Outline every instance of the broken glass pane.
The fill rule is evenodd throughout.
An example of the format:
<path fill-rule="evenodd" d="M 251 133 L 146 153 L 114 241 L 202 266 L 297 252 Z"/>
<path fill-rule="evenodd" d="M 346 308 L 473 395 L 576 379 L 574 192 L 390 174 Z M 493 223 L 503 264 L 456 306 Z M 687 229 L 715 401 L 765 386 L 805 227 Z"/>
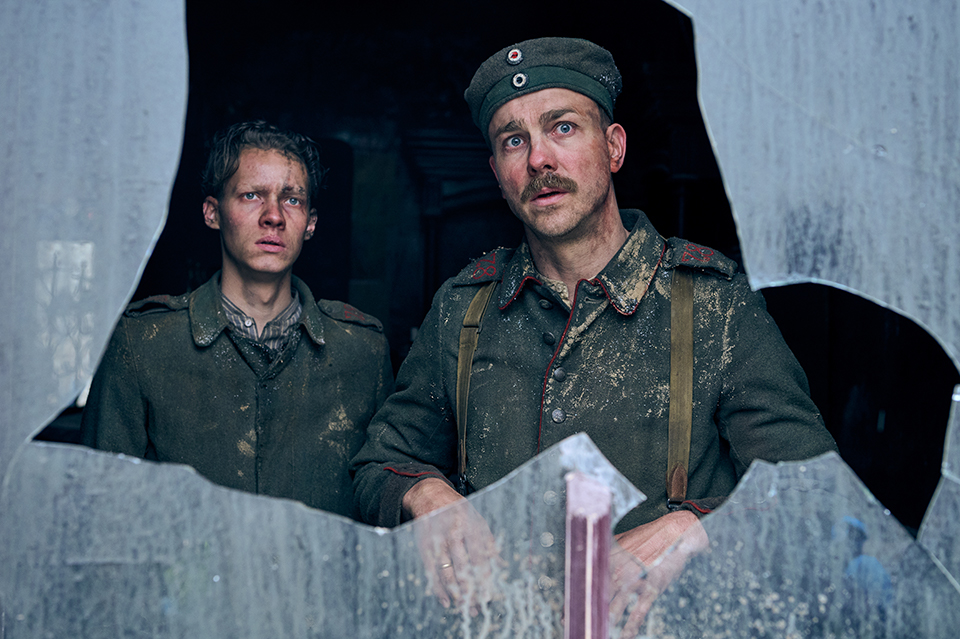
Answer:
<path fill-rule="evenodd" d="M 726 3 L 698 0 L 670 2 L 685 9 L 694 21 L 702 110 L 738 226 L 746 269 L 755 288 L 803 282 L 832 284 L 902 313 L 930 331 L 960 368 L 960 251 L 956 250 L 960 226 L 960 131 L 955 122 L 960 109 L 960 76 L 955 65 L 960 56 L 960 6 L 951 2 L 811 2 L 804 0 Z"/>
<path fill-rule="evenodd" d="M 780 636 L 793 637 L 927 637 L 950 636 L 950 629 L 960 628 L 960 594 L 927 551 L 880 505 L 834 452 L 810 461 L 776 464 L 755 462 L 723 507 L 701 521 L 709 542 L 686 558 L 686 567 L 653 604 L 645 620 L 648 636 L 712 637 Z M 657 588 L 658 565 L 653 566 L 627 590 L 640 603 L 649 587 Z M 621 628 L 628 623 L 629 610 L 617 620 Z M 660 563 L 670 563 L 669 554 Z"/>
<path fill-rule="evenodd" d="M 960 581 L 960 535 L 957 524 L 960 519 L 960 385 L 954 389 L 949 423 L 944 452 L 941 481 L 927 511 L 917 538 L 952 577 L 955 583 Z"/>
<path fill-rule="evenodd" d="M 584 434 L 555 446 L 468 502 L 390 531 L 366 526 L 289 501 L 261 497 L 215 486 L 187 467 L 154 463 L 59 445 L 34 443 L 26 446 L 4 503 L 5 520 L 20 522 L 6 529 L 5 543 L 0 546 L 0 585 L 6 617 L 6 637 L 116 637 L 120 636 L 297 637 L 359 636 L 364 637 L 554 637 L 562 633 L 565 503 L 565 474 L 576 469 L 611 487 L 614 519 L 618 519 L 643 498 L 602 457 Z M 473 531 L 489 531 L 493 552 L 473 553 L 459 570 L 462 600 L 445 609 L 434 595 L 430 572 L 435 573 L 457 518 L 469 521 Z"/>
<path fill-rule="evenodd" d="M 186 61 L 183 2 L 117 3 L 73 1 L 5 2 L 0 9 L 0 135 L 3 141 L 0 176 L 4 209 L 0 247 L 4 312 L 0 325 L 3 341 L 0 357 L 0 479 L 4 478 L 18 447 L 74 400 L 89 380 L 118 315 L 131 294 L 145 258 L 163 223 L 171 184 L 177 170 L 186 100 Z"/>
<path fill-rule="evenodd" d="M 62 446 L 30 444 L 12 465 L 15 450 L 74 397 L 88 377 L 161 224 L 179 148 L 186 81 L 182 6 L 174 2 L 121 5 L 75 2 L 4 3 L 0 25 L 0 109 L 4 188 L 10 210 L 40 213 L 3 216 L 4 307 L 28 310 L 5 315 L 0 363 L 0 478 L 0 637 L 225 636 L 473 636 L 554 635 L 560 626 L 561 490 L 547 487 L 562 474 L 555 460 L 533 462 L 533 476 L 518 476 L 470 502 L 491 532 L 496 554 L 483 554 L 492 584 L 469 578 L 465 586 L 496 595 L 470 608 L 439 606 L 420 558 L 446 530 L 442 516 L 387 533 L 283 501 L 238 493 L 211 485 L 192 471 Z M 748 3 L 688 2 L 696 27 L 702 102 L 737 219 L 754 286 L 801 281 L 827 282 L 896 308 L 930 330 L 957 363 L 960 322 L 958 171 L 958 8 L 951 3 Z M 835 456 L 800 465 L 756 465 L 728 505 L 703 522 L 710 546 L 688 558 L 686 566 L 648 612 L 646 631 L 656 635 L 718 632 L 722 620 L 741 635 L 800 635 L 830 628 L 839 635 L 942 636 L 957 626 L 957 589 L 924 548 L 956 574 L 956 450 L 947 457 L 945 480 L 917 545 L 872 499 Z M 642 580 L 659 566 L 638 567 Z"/>
<path fill-rule="evenodd" d="M 558 636 L 562 629 L 565 475 L 574 468 L 612 486 L 615 520 L 641 499 L 581 434 L 560 444 L 460 506 L 390 531 L 368 527 L 288 501 L 265 498 L 214 486 L 187 467 L 160 464 L 48 444 L 30 444 L 23 453 L 23 471 L 15 474 L 5 503 L 6 515 L 18 521 L 0 550 L 6 629 L 10 637 L 76 636 L 113 637 L 126 633 L 210 636 L 325 636 L 344 631 L 367 637 Z M 631 599 L 625 613 L 613 620 L 615 638 L 650 587 L 667 589 L 652 604 L 644 622 L 649 636 L 937 636 L 960 623 L 960 595 L 927 552 L 889 515 L 834 453 L 815 460 L 781 464 L 755 463 L 724 507 L 702 521 L 709 543 L 689 553 L 672 582 L 654 579 L 672 555 L 638 571 L 637 581 L 617 593 Z M 489 534 L 493 551 L 470 552 L 467 562 L 457 567 L 461 600 L 445 609 L 433 594 L 441 558 L 458 519 L 468 520 L 473 533 Z"/>

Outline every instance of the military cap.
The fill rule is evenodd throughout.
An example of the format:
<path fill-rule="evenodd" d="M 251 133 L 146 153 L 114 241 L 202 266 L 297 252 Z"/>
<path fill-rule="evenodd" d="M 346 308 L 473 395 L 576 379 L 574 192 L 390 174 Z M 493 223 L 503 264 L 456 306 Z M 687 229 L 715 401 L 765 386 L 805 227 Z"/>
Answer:
<path fill-rule="evenodd" d="M 479 67 L 464 95 L 470 107 L 474 123 L 479 127 L 488 144 L 488 125 L 494 114 L 503 104 L 517 97 L 547 88 L 565 88 L 591 97 L 612 120 L 614 104 L 622 86 L 622 79 L 611 54 L 600 46 L 586 40 L 573 38 L 548 37 L 529 40 L 504 48 L 489 58 Z"/>

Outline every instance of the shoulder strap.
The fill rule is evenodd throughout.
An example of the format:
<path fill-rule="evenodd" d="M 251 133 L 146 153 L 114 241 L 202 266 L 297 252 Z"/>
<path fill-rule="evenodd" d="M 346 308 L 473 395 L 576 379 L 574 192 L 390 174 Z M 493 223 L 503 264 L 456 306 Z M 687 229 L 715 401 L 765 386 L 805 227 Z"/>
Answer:
<path fill-rule="evenodd" d="M 679 507 L 686 495 L 692 422 L 693 348 L 693 274 L 686 269 L 678 268 L 673 270 L 671 290 L 671 371 L 670 375 L 668 457 L 666 481 L 667 489 L 667 507 L 672 510 Z"/>
<path fill-rule="evenodd" d="M 473 359 L 477 344 L 483 316 L 497 282 L 493 280 L 482 285 L 471 302 L 465 315 L 460 335 L 457 375 L 456 406 L 458 433 L 458 464 L 457 489 L 463 495 L 467 495 L 466 468 L 466 435 L 468 398 Z"/>

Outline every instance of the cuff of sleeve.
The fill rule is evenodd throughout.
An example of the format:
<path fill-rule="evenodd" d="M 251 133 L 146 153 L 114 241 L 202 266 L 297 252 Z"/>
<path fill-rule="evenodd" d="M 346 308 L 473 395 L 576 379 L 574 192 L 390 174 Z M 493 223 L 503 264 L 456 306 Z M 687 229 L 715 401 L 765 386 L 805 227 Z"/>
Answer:
<path fill-rule="evenodd" d="M 415 463 L 401 463 L 384 466 L 382 470 L 386 475 L 382 488 L 379 511 L 375 525 L 387 527 L 394 527 L 406 520 L 402 507 L 402 501 L 405 494 L 417 483 L 427 478 L 439 478 L 453 486 L 447 478 L 434 467 Z"/>
<path fill-rule="evenodd" d="M 725 497 L 712 497 L 693 500 L 686 500 L 681 503 L 679 510 L 687 510 L 702 518 L 704 516 L 711 513 L 714 510 L 720 507 L 725 500 Z"/>

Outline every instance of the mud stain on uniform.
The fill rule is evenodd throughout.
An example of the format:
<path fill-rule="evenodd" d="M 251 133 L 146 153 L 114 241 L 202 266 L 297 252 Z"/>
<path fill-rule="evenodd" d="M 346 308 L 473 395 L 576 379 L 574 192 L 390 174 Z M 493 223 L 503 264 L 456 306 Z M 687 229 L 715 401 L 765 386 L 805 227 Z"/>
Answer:
<path fill-rule="evenodd" d="M 326 438 L 322 434 L 319 438 L 321 443 L 326 444 L 327 447 L 334 450 L 336 455 L 342 458 L 347 458 L 348 454 L 346 446 L 344 442 Z"/>
<path fill-rule="evenodd" d="M 720 362 L 720 367 L 725 368 L 731 364 L 733 360 L 733 352 L 734 346 L 739 340 L 739 335 L 734 334 L 732 326 L 732 318 L 734 311 L 733 307 L 727 309 L 723 316 L 722 336 Z"/>
<path fill-rule="evenodd" d="M 664 270 L 661 277 L 655 278 L 653 285 L 654 291 L 662 297 L 666 298 L 670 289 L 671 280 L 668 274 L 668 271 Z"/>
<path fill-rule="evenodd" d="M 237 442 L 237 448 L 241 455 L 251 458 L 255 456 L 255 452 L 252 446 L 248 441 L 242 439 Z"/>
<path fill-rule="evenodd" d="M 580 337 L 610 304 L 610 300 L 605 298 L 586 316 L 582 322 L 569 330 L 565 339 L 560 353 L 558 357 L 561 359 L 567 356 L 572 349 L 576 344 Z"/>
<path fill-rule="evenodd" d="M 328 423 L 329 430 L 340 432 L 348 431 L 354 428 L 354 422 L 348 418 L 344 405 L 340 405 L 336 410 L 332 418 Z"/>

